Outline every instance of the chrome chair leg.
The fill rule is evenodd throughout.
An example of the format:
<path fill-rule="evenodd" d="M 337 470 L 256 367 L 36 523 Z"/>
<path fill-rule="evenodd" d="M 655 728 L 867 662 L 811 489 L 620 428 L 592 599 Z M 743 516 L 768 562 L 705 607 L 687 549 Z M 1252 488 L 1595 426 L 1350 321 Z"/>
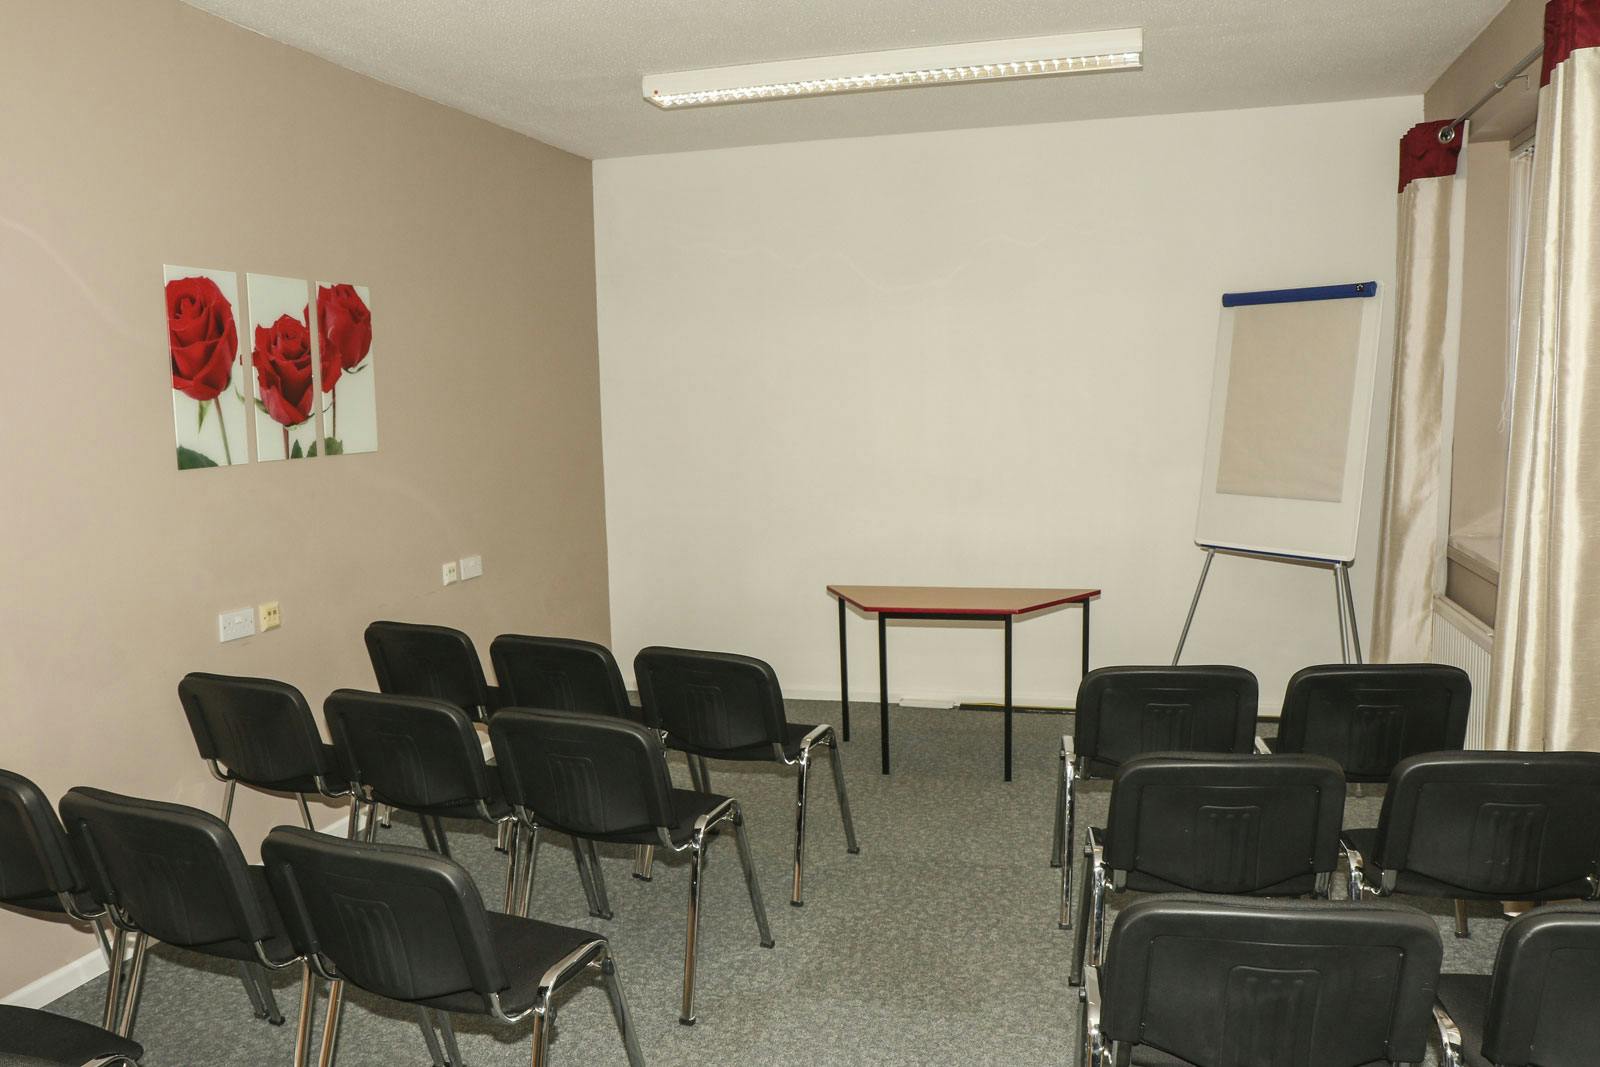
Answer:
<path fill-rule="evenodd" d="M 424 840 L 424 847 L 433 852 L 440 853 L 440 849 L 434 834 L 432 823 L 426 815 L 420 815 L 419 820 L 420 827 Z"/>
<path fill-rule="evenodd" d="M 735 805 L 732 809 L 734 832 L 740 859 L 759 933 L 761 947 L 772 948 L 775 943 L 772 936 L 746 832 L 741 810 Z"/>
<path fill-rule="evenodd" d="M 284 1025 L 285 1019 L 277 1004 L 275 996 L 265 970 L 258 964 L 245 964 L 259 996 L 262 1011 L 258 1016 L 274 1026 Z"/>
<path fill-rule="evenodd" d="M 704 838 L 697 830 L 691 848 L 690 876 L 681 1007 L 679 1020 L 682 1025 L 693 1025 L 696 1020 L 694 1009 L 694 986 L 700 905 Z"/>
<path fill-rule="evenodd" d="M 598 918 L 613 919 L 613 913 L 609 903 L 605 879 L 594 841 L 586 838 L 584 845 L 594 889 L 595 901 L 599 909 Z"/>
<path fill-rule="evenodd" d="M 440 1045 L 434 1026 L 433 1015 L 430 1009 L 419 1005 L 416 1009 L 419 1017 L 419 1022 L 429 1054 L 432 1067 L 453 1067 Z"/>
<path fill-rule="evenodd" d="M 464 1062 L 461 1057 L 450 1014 L 440 1009 L 436 1014 L 440 1034 L 442 1038 L 447 1061 L 450 1067 L 463 1067 Z"/>
<path fill-rule="evenodd" d="M 299 1011 L 297 1022 L 293 1067 L 308 1067 L 314 1012 L 316 1000 L 316 977 L 308 963 L 301 962 L 301 993 Z"/>
<path fill-rule="evenodd" d="M 533 1017 L 532 1050 L 532 1067 L 547 1067 L 549 1060 L 549 1051 L 550 1031 L 553 1020 L 546 1014 L 552 1007 L 548 997 L 543 1008 L 534 1012 Z"/>
<path fill-rule="evenodd" d="M 577 838 L 571 838 L 571 847 L 588 906 L 590 917 L 609 918 L 601 904 L 584 852 L 583 846 Z"/>
<path fill-rule="evenodd" d="M 1090 881 L 1092 874 L 1092 865 L 1089 861 L 1090 852 L 1086 844 L 1084 851 L 1085 859 L 1083 871 L 1083 885 L 1078 906 L 1078 913 L 1076 921 L 1076 942 L 1073 948 L 1073 962 L 1069 977 L 1069 986 L 1078 987 L 1083 986 L 1084 976 L 1084 967 L 1089 937 Z"/>
<path fill-rule="evenodd" d="M 1059 753 L 1061 767 L 1058 775 L 1052 841 L 1050 857 L 1050 867 L 1055 868 L 1062 866 L 1065 836 L 1066 772 L 1067 756 L 1064 744 Z"/>
<path fill-rule="evenodd" d="M 379 824 L 385 829 L 391 828 L 393 809 L 390 805 L 383 805 L 379 810 Z"/>
<path fill-rule="evenodd" d="M 686 754 L 686 760 L 691 781 L 691 786 L 694 791 L 704 793 L 710 791 L 701 778 L 701 765 L 693 754 Z"/>
<path fill-rule="evenodd" d="M 1454 900 L 1455 936 L 1459 939 L 1466 939 L 1470 937 L 1470 931 L 1468 921 L 1466 902 L 1460 899 Z"/>
<path fill-rule="evenodd" d="M 253 1015 L 259 1019 L 268 1019 L 270 1013 L 264 1001 L 256 976 L 248 962 L 241 961 L 236 964 L 236 968 L 251 1004 Z"/>
<path fill-rule="evenodd" d="M 644 1063 L 631 1017 L 623 993 L 617 972 L 615 958 L 607 947 L 607 954 L 600 963 L 600 969 L 616 1023 L 623 1041 L 630 1067 L 643 1067 Z"/>
<path fill-rule="evenodd" d="M 1071 870 L 1074 851 L 1076 806 L 1075 799 L 1075 779 L 1071 777 L 1070 760 L 1063 789 L 1064 805 L 1062 816 L 1064 824 L 1064 835 L 1060 861 L 1062 869 L 1062 908 L 1057 927 L 1065 930 L 1070 922 L 1071 904 Z"/>
<path fill-rule="evenodd" d="M 860 852 L 848 800 L 837 737 L 831 733 L 827 740 L 836 791 L 847 842 L 847 853 L 854 855 Z"/>
<path fill-rule="evenodd" d="M 130 1036 L 134 1024 L 144 977 L 145 961 L 148 949 L 149 939 L 147 934 L 141 932 L 136 935 L 133 959 L 127 981 L 128 987 L 122 1011 L 122 1017 L 116 1032 L 121 1037 L 126 1038 Z"/>
<path fill-rule="evenodd" d="M 441 817 L 435 816 L 431 819 L 435 836 L 438 843 L 438 851 L 444 858 L 453 858 L 451 852 L 447 834 Z"/>
<path fill-rule="evenodd" d="M 711 781 L 709 773 L 709 768 L 705 756 L 697 757 L 699 767 L 701 787 L 701 791 L 708 793 L 712 792 Z"/>
<path fill-rule="evenodd" d="M 318 1063 L 319 1067 L 333 1067 L 335 1055 L 339 1024 L 341 1019 L 344 984 L 343 980 L 333 980 L 330 985 L 329 993 Z"/>
<path fill-rule="evenodd" d="M 526 841 L 524 846 L 526 854 L 524 862 L 524 871 L 520 883 L 520 897 L 516 913 L 525 918 L 529 916 L 532 886 L 534 881 L 535 867 L 539 842 L 539 829 L 536 824 L 525 828 Z"/>
<path fill-rule="evenodd" d="M 225 784 L 222 808 L 220 817 L 225 824 L 230 822 L 238 782 L 234 780 L 228 780 Z"/>
<path fill-rule="evenodd" d="M 516 892 L 520 865 L 521 831 L 520 823 L 512 823 L 511 838 L 506 873 L 506 885 L 502 911 L 506 914 L 514 914 L 513 909 L 518 898 Z"/>
<path fill-rule="evenodd" d="M 652 880 L 653 874 L 654 847 L 649 845 L 638 845 L 636 851 L 635 868 L 632 876 L 639 880 L 648 882 Z"/>
<path fill-rule="evenodd" d="M 798 761 L 795 837 L 791 905 L 795 907 L 803 906 L 802 891 L 803 866 L 806 824 L 806 806 L 810 761 L 810 749 L 801 751 Z"/>
<path fill-rule="evenodd" d="M 358 796 L 352 795 L 347 823 L 346 838 L 350 841 L 358 841 L 361 837 L 361 823 L 360 819 L 362 807 L 362 802 Z"/>
<path fill-rule="evenodd" d="M 112 938 L 112 951 L 108 974 L 108 983 L 104 1011 L 102 1029 L 118 1033 L 118 1024 L 121 1004 L 120 997 L 122 982 L 124 956 L 126 952 L 127 932 L 120 928 L 115 928 Z"/>
<path fill-rule="evenodd" d="M 1090 959 L 1097 969 L 1104 963 L 1104 956 L 1106 915 L 1107 874 L 1102 861 L 1102 853 L 1098 844 L 1093 842 L 1093 833 L 1091 829 L 1091 846 L 1086 852 L 1085 859 L 1089 866 L 1089 876 L 1090 897 L 1082 903 L 1091 909 L 1091 926 L 1092 942 Z"/>
<path fill-rule="evenodd" d="M 303 822 L 306 829 L 314 831 L 316 829 L 305 794 L 301 793 L 296 795 Z"/>
<path fill-rule="evenodd" d="M 509 824 L 509 820 L 503 820 L 497 824 L 496 852 L 507 853 L 511 846 L 509 838 L 513 832 Z"/>

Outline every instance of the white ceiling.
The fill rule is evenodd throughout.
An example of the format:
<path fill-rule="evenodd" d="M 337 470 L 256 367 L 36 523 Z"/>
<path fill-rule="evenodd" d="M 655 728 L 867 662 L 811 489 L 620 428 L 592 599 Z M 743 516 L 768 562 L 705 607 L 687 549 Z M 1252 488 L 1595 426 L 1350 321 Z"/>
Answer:
<path fill-rule="evenodd" d="M 584 156 L 596 158 L 812 139 L 1420 94 L 1489 22 L 1507 0 L 990 0 L 407 0 L 185 0 L 196 7 L 348 68 Z M 820 55 L 1126 27 L 1145 28 L 1145 71 L 660 112 L 640 98 L 642 74 Z"/>

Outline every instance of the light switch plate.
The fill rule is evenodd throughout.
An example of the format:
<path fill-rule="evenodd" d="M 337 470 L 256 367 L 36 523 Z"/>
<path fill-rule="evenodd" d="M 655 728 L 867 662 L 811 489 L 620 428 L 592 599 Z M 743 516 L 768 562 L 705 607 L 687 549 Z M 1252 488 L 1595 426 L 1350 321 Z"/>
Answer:
<path fill-rule="evenodd" d="M 442 565 L 442 584 L 446 586 L 456 583 L 460 579 L 459 566 L 457 561 L 453 560 L 447 562 Z"/>
<path fill-rule="evenodd" d="M 460 559 L 459 564 L 460 576 L 463 581 L 480 577 L 483 573 L 483 560 L 481 555 L 474 555 Z"/>
<path fill-rule="evenodd" d="M 219 628 L 219 641 L 228 642 L 251 636 L 256 633 L 256 614 L 253 608 L 244 608 L 219 614 L 218 618 Z"/>

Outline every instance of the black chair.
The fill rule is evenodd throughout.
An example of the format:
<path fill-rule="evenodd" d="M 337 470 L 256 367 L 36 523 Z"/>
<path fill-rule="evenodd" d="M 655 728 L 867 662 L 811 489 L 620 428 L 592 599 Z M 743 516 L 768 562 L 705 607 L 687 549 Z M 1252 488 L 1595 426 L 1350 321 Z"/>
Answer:
<path fill-rule="evenodd" d="M 521 913 L 526 914 L 533 880 L 540 828 L 550 828 L 588 840 L 637 845 L 654 844 L 674 852 L 689 851 L 691 861 L 680 1023 L 694 1024 L 694 994 L 703 864 L 711 830 L 724 822 L 731 823 L 763 947 L 774 947 L 738 801 L 729 797 L 672 787 L 662 740 L 655 730 L 615 717 L 572 712 L 507 709 L 494 716 L 489 728 L 506 794 L 517 810 L 526 836 L 526 874 L 521 880 Z"/>
<path fill-rule="evenodd" d="M 573 639 L 507 634 L 494 638 L 490 653 L 502 706 L 571 711 L 608 715 L 641 722 L 641 714 L 631 703 L 616 660 L 608 648 L 598 643 Z"/>
<path fill-rule="evenodd" d="M 295 1064 L 301 1064 L 309 1047 L 311 1007 L 315 998 L 314 977 L 288 939 L 261 867 L 249 865 L 230 829 L 216 816 L 190 807 L 128 797 L 81 786 L 67 792 L 59 804 L 71 844 L 96 898 L 105 906 L 118 930 L 136 935 L 126 997 L 116 1032 L 125 1038 L 132 1033 L 143 985 L 146 957 L 151 939 L 237 964 L 258 1016 L 280 1026 L 284 1021 L 260 967 L 283 969 L 301 963 L 302 985 Z"/>
<path fill-rule="evenodd" d="M 1092 1067 L 1352 1067 L 1377 1064 L 1421 1064 L 1426 1054 L 1442 954 L 1437 928 L 1429 917 L 1410 908 L 1215 897 L 1163 897 L 1137 902 L 1120 913 L 1111 932 L 1104 967 L 1089 971 L 1083 1004 L 1084 1063 Z"/>
<path fill-rule="evenodd" d="M 487 911 L 468 872 L 450 859 L 421 850 L 384 844 L 347 843 L 293 828 L 278 828 L 263 843 L 262 854 L 294 942 L 318 973 L 332 982 L 322 1043 L 322 1067 L 333 1067 L 345 983 L 417 1008 L 434 1062 L 461 1065 L 450 1013 L 485 1015 L 507 1024 L 533 1018 L 532 1064 L 545 1065 L 557 993 L 588 970 L 602 975 L 631 1066 L 643 1063 L 607 939 L 596 933 Z M 442 1056 L 433 1027 L 445 1041 Z"/>
<path fill-rule="evenodd" d="M 0 1067 L 121 1067 L 135 1067 L 144 1053 L 141 1045 L 96 1026 L 40 1010 L 16 1006 L 0 1005 Z"/>
<path fill-rule="evenodd" d="M 442 626 L 380 621 L 366 627 L 365 640 L 380 692 L 387 694 L 439 699 L 462 708 L 473 721 L 484 722 L 499 705 L 498 691 L 488 684 L 471 638 L 461 631 Z"/>
<path fill-rule="evenodd" d="M 699 787 L 710 793 L 709 773 L 702 761 L 706 758 L 750 762 L 775 762 L 799 768 L 791 905 L 801 907 L 809 771 L 815 749 L 827 748 L 849 854 L 859 854 L 834 727 L 787 722 L 782 692 L 772 667 L 761 660 L 733 654 L 649 646 L 635 657 L 635 674 L 647 724 L 666 732 L 668 744 L 702 760 Z"/>
<path fill-rule="evenodd" d="M 306 699 L 294 686 L 275 680 L 191 672 L 179 684 L 178 693 L 201 758 L 206 761 L 214 777 L 225 783 L 221 819 L 229 823 L 237 785 L 241 783 L 264 791 L 295 794 L 305 827 L 315 829 L 306 794 L 314 793 L 328 799 L 352 799 L 347 835 L 353 839 L 359 832 L 359 805 L 334 747 L 323 742 Z"/>
<path fill-rule="evenodd" d="M 1337 664 L 1307 667 L 1297 672 L 1288 683 L 1277 737 L 1264 743 L 1269 750 L 1281 753 L 1306 753 L 1325 756 L 1340 764 L 1349 783 L 1385 783 L 1399 761 L 1420 753 L 1463 750 L 1471 698 L 1471 680 L 1461 668 L 1440 664 Z"/>
<path fill-rule="evenodd" d="M 1376 829 L 1346 829 L 1340 834 L 1350 867 L 1350 896 L 1402 894 L 1456 899 L 1456 936 L 1468 937 L 1464 901 L 1549 901 L 1576 898 L 1594 899 L 1600 892 L 1600 754 L 1584 752 L 1449 752 L 1413 756 L 1401 762 L 1391 775 Z"/>
<path fill-rule="evenodd" d="M 1235 666 L 1113 666 L 1090 671 L 1079 684 L 1072 734 L 1062 736 L 1051 867 L 1061 867 L 1061 906 L 1058 928 L 1070 928 L 1071 855 L 1075 833 L 1076 783 L 1081 779 L 1109 779 L 1123 762 L 1148 752 L 1248 753 L 1253 752 L 1258 709 L 1258 682 L 1251 672 Z"/>
<path fill-rule="evenodd" d="M 1448 974 L 1441 976 L 1436 1013 L 1443 1052 L 1442 1067 L 1590 1067 L 1600 1061 L 1600 909 L 1592 905 L 1549 905 L 1515 918 L 1507 927 L 1499 946 L 1492 975 Z"/>
<path fill-rule="evenodd" d="M 1086 835 L 1083 897 L 1079 912 L 1077 952 L 1070 985 L 1080 985 L 1086 954 L 1098 965 L 1102 958 L 1107 897 L 1110 892 L 1205 893 L 1250 896 L 1330 896 L 1332 874 L 1340 860 L 1339 836 L 1345 798 L 1345 782 L 1337 764 L 1322 757 L 1163 753 L 1137 757 L 1119 766 L 1113 782 L 1106 828 L 1091 828 Z"/>
<path fill-rule="evenodd" d="M 104 907 L 89 893 L 89 884 L 77 864 L 58 815 L 43 792 L 30 779 L 0 769 L 0 905 L 46 918 L 67 919 L 92 926 L 110 968 L 103 1024 L 108 1028 L 115 1026 L 126 937 L 112 926 Z"/>

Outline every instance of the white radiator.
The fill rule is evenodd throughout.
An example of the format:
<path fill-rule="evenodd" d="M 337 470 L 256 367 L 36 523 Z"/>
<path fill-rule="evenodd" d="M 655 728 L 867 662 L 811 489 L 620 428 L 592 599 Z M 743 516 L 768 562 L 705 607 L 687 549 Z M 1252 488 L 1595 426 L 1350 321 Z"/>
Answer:
<path fill-rule="evenodd" d="M 1445 597 L 1434 598 L 1431 656 L 1434 661 L 1459 667 L 1469 675 L 1472 687 L 1471 707 L 1465 746 L 1468 750 L 1485 748 L 1485 719 L 1494 635 L 1492 629 Z"/>

